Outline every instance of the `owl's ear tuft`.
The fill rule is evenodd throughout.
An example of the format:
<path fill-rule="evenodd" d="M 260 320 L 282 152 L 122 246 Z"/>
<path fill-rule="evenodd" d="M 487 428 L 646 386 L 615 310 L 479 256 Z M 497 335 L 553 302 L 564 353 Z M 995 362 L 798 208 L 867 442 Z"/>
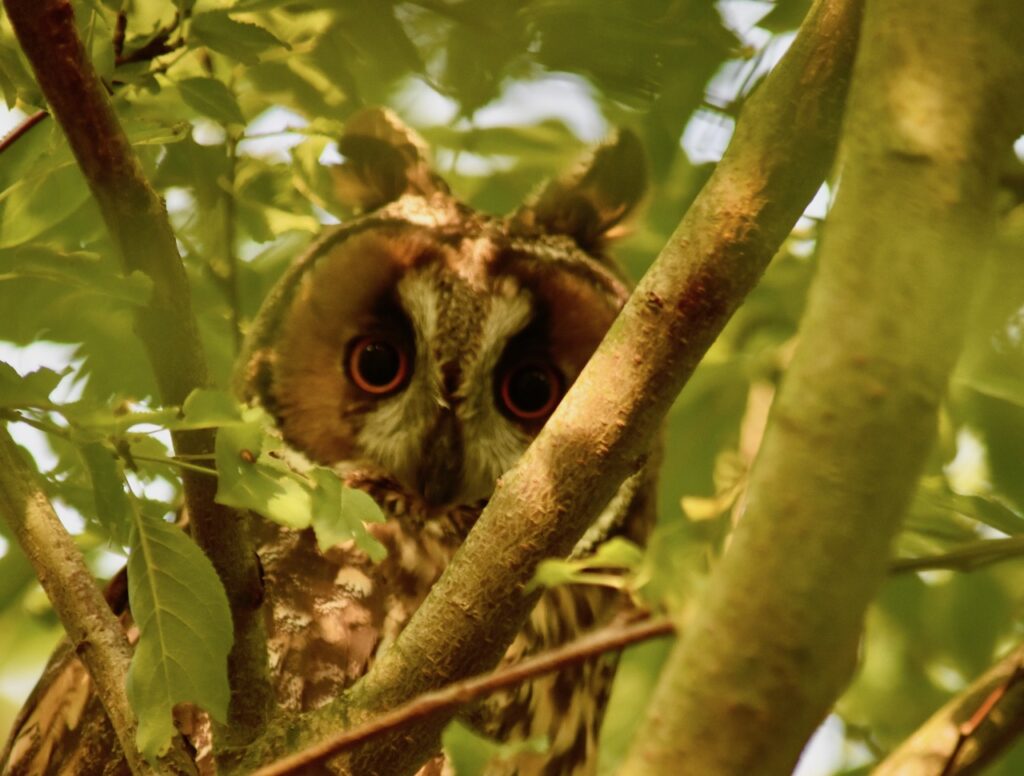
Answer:
<path fill-rule="evenodd" d="M 598 250 L 606 240 L 616 237 L 615 229 L 634 208 L 644 194 L 647 182 L 646 161 L 640 140 L 632 131 L 622 129 L 597 148 L 573 171 L 548 183 L 534 198 L 519 209 L 512 218 L 513 223 L 522 228 L 571 236 L 584 250 Z"/>
<path fill-rule="evenodd" d="M 448 192 L 446 184 L 432 171 L 426 144 L 416 132 L 407 126 L 390 110 L 375 107 L 362 110 L 350 118 L 346 125 L 344 134 L 338 143 L 340 153 L 345 157 L 344 162 L 331 168 L 336 199 L 346 207 L 359 212 L 374 210 L 408 193 L 428 196 L 436 192 Z"/>

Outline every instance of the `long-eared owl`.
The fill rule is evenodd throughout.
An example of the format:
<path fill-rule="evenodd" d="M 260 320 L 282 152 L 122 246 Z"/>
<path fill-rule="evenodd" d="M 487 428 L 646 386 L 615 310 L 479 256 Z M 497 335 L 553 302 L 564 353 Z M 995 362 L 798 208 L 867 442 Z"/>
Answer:
<path fill-rule="evenodd" d="M 255 518 L 253 526 L 264 571 L 270 663 L 279 705 L 293 711 L 317 708 L 361 676 L 400 631 L 446 566 L 489 498 L 498 477 L 516 462 L 582 369 L 628 296 L 628 288 L 604 251 L 609 238 L 643 193 L 644 163 L 637 139 L 626 131 L 596 150 L 577 170 L 552 182 L 508 218 L 484 216 L 458 201 L 429 166 L 423 141 L 389 112 L 371 108 L 351 119 L 339 144 L 345 162 L 333 170 L 339 199 L 363 214 L 327 231 L 285 272 L 254 322 L 237 376 L 241 397 L 264 406 L 276 420 L 284 441 L 305 458 L 334 468 L 348 484 L 371 493 L 388 519 L 369 528 L 389 553 L 376 564 L 349 542 L 321 553 L 310 531 L 292 531 Z M 598 733 L 615 668 L 615 657 L 605 656 L 502 692 L 464 712 L 467 723 L 501 742 L 547 737 L 547 750 L 526 749 L 488 767 L 487 775 L 595 774 Z M 504 657 L 507 662 L 557 645 L 611 618 L 624 604 L 616 593 L 596 586 L 564 586 L 546 592 Z M 653 475 L 646 470 L 627 481 L 577 549 L 580 554 L 612 534 L 643 542 L 651 520 Z M 100 740 L 94 731 L 92 743 L 74 735 L 57 747 L 65 764 Z M 4 773 L 64 773 L 60 766 L 36 760 L 20 769 L 12 760 Z M 421 776 L 449 772 L 440 754 L 421 769 Z M 194 743 L 202 750 L 206 736 L 197 729 Z"/>

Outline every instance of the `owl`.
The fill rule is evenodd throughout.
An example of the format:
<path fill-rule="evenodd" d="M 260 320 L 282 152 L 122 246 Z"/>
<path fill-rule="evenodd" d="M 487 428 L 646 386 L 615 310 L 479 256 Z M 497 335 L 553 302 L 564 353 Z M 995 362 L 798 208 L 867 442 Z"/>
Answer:
<path fill-rule="evenodd" d="M 387 519 L 368 528 L 388 553 L 376 563 L 350 541 L 321 552 L 311 532 L 290 530 L 253 516 L 251 525 L 264 571 L 269 658 L 278 704 L 294 712 L 320 707 L 358 679 L 398 635 L 471 529 L 501 475 L 515 464 L 577 377 L 627 298 L 629 288 L 605 252 L 607 243 L 644 191 L 644 162 L 637 138 L 625 132 L 600 147 L 577 169 L 550 184 L 508 217 L 487 216 L 458 201 L 430 166 L 424 142 L 387 110 L 369 109 L 351 118 L 338 145 L 345 161 L 332 171 L 338 199 L 359 215 L 324 233 L 282 276 L 255 319 L 237 369 L 236 388 L 241 397 L 268 410 L 293 455 L 334 469 L 347 485 L 367 491 L 383 509 Z M 464 711 L 463 719 L 480 733 L 503 743 L 546 738 L 546 748 L 528 747 L 488 766 L 487 776 L 596 774 L 597 738 L 616 663 L 609 655 L 498 693 Z M 554 588 L 544 594 L 503 660 L 511 662 L 567 641 L 608 620 L 626 605 L 614 590 L 580 585 Z M 653 474 L 648 468 L 626 482 L 576 550 L 581 555 L 611 535 L 644 542 L 652 519 Z M 179 720 L 204 763 L 209 761 L 208 729 L 199 716 Z M 93 742 L 53 744 L 67 763 Z M 418 772 L 423 776 L 450 772 L 440 754 Z M 60 766 L 21 771 L 13 760 L 3 773 L 61 773 Z"/>

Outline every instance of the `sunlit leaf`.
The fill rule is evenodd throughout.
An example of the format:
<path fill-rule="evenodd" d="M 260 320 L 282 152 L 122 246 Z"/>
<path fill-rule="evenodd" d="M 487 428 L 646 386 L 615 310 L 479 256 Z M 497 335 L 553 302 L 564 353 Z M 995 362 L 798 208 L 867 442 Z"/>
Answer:
<path fill-rule="evenodd" d="M 225 722 L 230 694 L 227 677 L 227 656 L 233 640 L 230 610 L 224 590 L 208 558 L 180 529 L 159 519 L 135 513 L 128 565 L 129 595 L 132 613 L 140 631 L 127 682 L 128 698 L 138 718 L 138 746 L 149 760 L 164 754 L 176 732 L 171 712 L 176 703 L 191 702 L 203 707 L 216 721 Z"/>
<path fill-rule="evenodd" d="M 219 479 L 216 500 L 220 503 L 237 508 L 253 510 L 270 519 L 292 528 L 308 527 L 312 519 L 309 493 L 291 474 L 287 466 L 264 451 L 265 420 L 260 414 L 250 412 L 245 423 L 219 429 L 217 436 L 215 454 Z"/>
<path fill-rule="evenodd" d="M 184 418 L 173 425 L 174 429 L 216 427 L 241 423 L 243 422 L 241 409 L 237 400 L 228 392 L 211 389 L 196 389 L 186 399 L 182 408 Z"/>
<path fill-rule="evenodd" d="M 323 551 L 340 542 L 354 539 L 359 547 L 365 551 L 373 561 L 378 562 L 386 556 L 386 549 L 366 531 L 364 524 L 384 522 L 385 517 L 377 503 L 365 492 L 344 486 L 335 473 L 322 467 L 316 467 L 311 473 L 316 485 L 312 493 L 313 526 L 319 547 Z"/>

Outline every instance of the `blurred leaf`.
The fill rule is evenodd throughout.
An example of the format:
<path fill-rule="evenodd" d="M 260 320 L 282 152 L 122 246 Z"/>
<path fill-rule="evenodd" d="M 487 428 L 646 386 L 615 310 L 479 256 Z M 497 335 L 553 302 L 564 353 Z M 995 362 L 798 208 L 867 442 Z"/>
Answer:
<path fill-rule="evenodd" d="M 447 725 L 442 735 L 442 746 L 451 763 L 456 776 L 481 776 L 492 759 L 499 761 L 509 758 L 519 752 L 544 753 L 549 748 L 545 739 L 529 739 L 525 741 L 505 744 L 496 742 L 481 735 L 459 720 L 455 720 Z"/>
<path fill-rule="evenodd" d="M 635 572 L 641 565 L 644 555 L 642 550 L 635 544 L 621 537 L 615 537 L 599 545 L 593 554 L 578 560 L 547 559 L 540 563 L 533 579 L 529 586 L 529 590 L 538 586 L 549 587 L 571 583 L 604 585 L 619 589 L 628 585 L 628 579 L 620 572 Z"/>
<path fill-rule="evenodd" d="M 147 303 L 152 287 L 152 280 L 139 270 L 125 276 L 108 261 L 93 253 L 83 252 L 68 253 L 51 249 L 47 246 L 31 245 L 6 249 L 0 248 L 0 283 L 24 279 L 35 279 L 58 283 L 100 296 L 131 304 L 142 305 Z"/>
<path fill-rule="evenodd" d="M 238 21 L 230 17 L 226 11 L 210 11 L 193 16 L 190 29 L 191 33 L 190 43 L 195 42 L 233 58 L 247 65 L 258 64 L 260 54 L 272 48 L 291 48 L 288 44 L 280 40 L 268 30 L 255 24 Z"/>
<path fill-rule="evenodd" d="M 245 120 L 234 95 L 223 82 L 212 78 L 196 77 L 178 81 L 177 85 L 184 103 L 199 113 L 224 125 L 245 125 Z"/>
<path fill-rule="evenodd" d="M 129 596 L 132 613 L 140 631 L 125 689 L 139 721 L 137 740 L 141 751 L 150 761 L 166 752 L 176 731 L 171 712 L 177 703 L 192 702 L 203 708 L 217 721 L 225 723 L 230 695 L 227 676 L 227 657 L 233 638 L 231 614 L 223 587 L 206 555 L 179 529 L 163 521 L 136 513 L 128 563 Z"/>
<path fill-rule="evenodd" d="M 80 450 L 82 458 L 90 474 L 93 494 L 95 501 L 95 517 L 110 537 L 118 544 L 127 545 L 130 539 L 130 521 L 128 497 L 124 489 L 124 475 L 121 465 L 109 448 L 99 443 L 92 443 L 81 446 Z"/>
<path fill-rule="evenodd" d="M 0 249 L 21 244 L 39 236 L 48 229 L 60 223 L 72 213 L 84 206 L 95 212 L 95 207 L 80 171 L 71 160 L 49 164 L 41 164 L 30 176 L 23 178 L 3 192 L 0 218 Z"/>
<path fill-rule="evenodd" d="M 23 376 L 7 363 L 0 361 L 0 407 L 16 407 L 46 404 L 51 393 L 69 371 L 58 372 L 45 368 L 41 368 L 28 373 Z"/>

